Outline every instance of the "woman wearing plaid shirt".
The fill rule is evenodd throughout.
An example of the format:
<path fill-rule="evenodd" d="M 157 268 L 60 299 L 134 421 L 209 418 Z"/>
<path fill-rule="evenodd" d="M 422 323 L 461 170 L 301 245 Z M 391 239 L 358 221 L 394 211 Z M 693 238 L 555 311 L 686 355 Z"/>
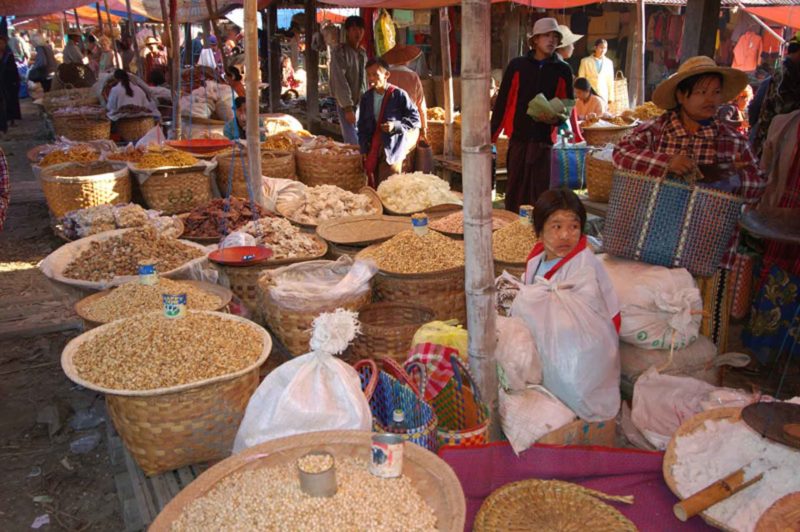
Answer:
<path fill-rule="evenodd" d="M 746 138 L 739 131 L 717 119 L 716 114 L 720 105 L 734 98 L 748 83 L 747 75 L 739 70 L 718 66 L 709 57 L 699 56 L 688 59 L 675 74 L 660 84 L 653 93 L 652 100 L 658 107 L 669 110 L 658 118 L 640 126 L 619 142 L 612 156 L 616 167 L 657 177 L 669 174 L 687 179 L 696 178 L 699 186 L 705 186 L 742 196 L 747 204 L 756 204 L 766 188 L 766 180 Z M 713 309 L 710 330 L 711 339 L 723 350 L 727 337 L 726 283 L 728 270 L 732 267 L 738 242 L 738 232 L 733 238 L 714 281 L 715 293 L 711 295 Z"/>

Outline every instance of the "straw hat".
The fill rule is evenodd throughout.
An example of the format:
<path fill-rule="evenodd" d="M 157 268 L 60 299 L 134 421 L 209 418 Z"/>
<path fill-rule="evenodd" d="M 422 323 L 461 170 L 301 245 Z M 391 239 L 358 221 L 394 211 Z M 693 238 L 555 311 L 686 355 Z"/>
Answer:
<path fill-rule="evenodd" d="M 160 44 L 158 40 L 154 37 L 150 36 L 152 37 L 148 37 L 145 41 L 145 45 L 152 45 L 150 44 L 158 45 Z"/>
<path fill-rule="evenodd" d="M 562 36 L 561 45 L 557 48 L 563 48 L 573 44 L 585 36 L 581 34 L 576 34 L 572 33 L 569 27 L 565 25 L 559 25 L 558 28 Z"/>
<path fill-rule="evenodd" d="M 706 56 L 696 56 L 688 59 L 680 66 L 677 72 L 658 85 L 652 95 L 652 101 L 661 109 L 674 109 L 678 104 L 676 97 L 676 90 L 679 83 L 685 79 L 700 74 L 716 73 L 722 75 L 721 101 L 726 102 L 732 100 L 742 91 L 749 81 L 747 74 L 737 69 L 719 66 L 710 58 Z"/>
<path fill-rule="evenodd" d="M 382 56 L 385 61 L 391 65 L 404 65 L 414 60 L 421 55 L 422 52 L 420 48 L 412 45 L 396 45 Z"/>
<path fill-rule="evenodd" d="M 530 39 L 537 35 L 544 34 L 551 32 L 557 32 L 563 37 L 562 32 L 555 18 L 541 18 L 536 21 L 531 32 L 526 36 Z"/>

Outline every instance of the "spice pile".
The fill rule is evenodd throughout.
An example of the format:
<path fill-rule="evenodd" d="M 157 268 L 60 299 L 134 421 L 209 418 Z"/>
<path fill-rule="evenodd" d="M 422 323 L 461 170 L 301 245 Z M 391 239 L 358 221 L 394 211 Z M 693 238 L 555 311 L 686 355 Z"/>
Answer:
<path fill-rule="evenodd" d="M 255 207 L 256 219 L 269 215 L 260 206 L 247 200 L 231 196 L 228 208 L 226 213 L 226 200 L 222 198 L 217 198 L 206 204 L 195 208 L 183 219 L 185 227 L 184 235 L 188 237 L 202 238 L 206 237 L 210 238 L 222 236 L 223 225 L 227 233 L 233 232 L 254 219 L 252 207 Z"/>
<path fill-rule="evenodd" d="M 269 247 L 273 251 L 272 260 L 309 257 L 315 257 L 321 254 L 323 249 L 317 240 L 307 233 L 302 232 L 287 220 L 282 218 L 268 217 L 247 223 L 241 230 L 255 237 L 257 244 Z"/>
<path fill-rule="evenodd" d="M 100 241 L 94 241 L 70 263 L 64 271 L 63 275 L 69 278 L 95 282 L 112 280 L 115 276 L 137 275 L 139 261 L 157 257 L 162 272 L 173 270 L 191 260 L 205 255 L 203 250 L 185 244 L 175 239 L 158 235 L 152 227 L 129 230 L 122 234 Z"/>
<path fill-rule="evenodd" d="M 638 106 L 631 110 L 631 109 L 622 112 L 621 116 L 626 117 L 630 117 L 644 121 L 655 119 L 662 115 L 665 111 L 657 106 L 652 102 L 646 102 L 643 104 Z"/>
<path fill-rule="evenodd" d="M 80 144 L 67 148 L 53 150 L 46 154 L 39 162 L 39 166 L 44 167 L 60 164 L 73 162 L 78 163 L 87 163 L 97 161 L 100 155 L 99 151 L 90 145 L 84 144 Z"/>
<path fill-rule="evenodd" d="M 356 155 L 360 154 L 359 147 L 354 145 L 344 144 L 323 136 L 318 136 L 298 147 L 298 151 L 309 152 L 313 152 L 320 155 Z"/>
<path fill-rule="evenodd" d="M 283 204 L 280 210 L 281 214 L 299 223 L 306 224 L 317 224 L 323 221 L 351 216 L 356 216 L 381 213 L 382 207 L 374 205 L 370 196 L 350 192 L 333 185 L 322 185 L 306 188 L 304 199 Z"/>
<path fill-rule="evenodd" d="M 402 232 L 385 242 L 363 252 L 358 255 L 359 259 L 373 259 L 380 270 L 392 273 L 422 273 L 446 270 L 464 265 L 464 251 L 463 244 L 433 231 L 421 236 L 409 230 Z"/>
<path fill-rule="evenodd" d="M 417 172 L 392 175 L 378 186 L 377 192 L 383 204 L 391 210 L 398 213 L 409 213 L 418 212 L 433 206 L 443 204 L 461 204 L 460 199 L 451 191 L 448 183 L 434 175 Z"/>
<path fill-rule="evenodd" d="M 183 151 L 151 145 L 135 164 L 138 169 L 152 169 L 166 167 L 187 167 L 196 165 L 199 161 L 188 153 Z"/>
<path fill-rule="evenodd" d="M 301 491 L 294 463 L 237 472 L 225 478 L 206 494 L 190 503 L 172 527 L 174 531 L 202 531 L 211 530 L 228 531 L 251 530 L 273 531 L 292 530 L 347 530 L 376 531 L 382 530 L 425 531 L 436 531 L 436 517 L 433 510 L 424 500 L 406 475 L 395 479 L 384 479 L 370 474 L 364 461 L 352 458 L 337 459 L 336 472 L 338 490 L 334 496 L 325 498 L 311 497 Z"/>
<path fill-rule="evenodd" d="M 156 285 L 144 285 L 137 280 L 127 283 L 112 291 L 107 295 L 94 301 L 85 307 L 84 313 L 88 319 L 97 322 L 106 323 L 140 314 L 162 310 L 162 294 L 179 294 L 183 293 L 187 295 L 187 308 L 195 310 L 215 310 L 220 308 L 222 304 L 221 298 L 216 295 L 203 290 L 191 283 L 170 280 L 160 277 Z"/>
<path fill-rule="evenodd" d="M 459 234 L 463 234 L 464 230 L 463 223 L 463 211 L 458 211 L 437 220 L 430 222 L 429 227 L 434 230 L 446 233 Z M 493 215 L 492 218 L 492 231 L 496 231 L 510 223 L 508 219 Z"/>
<path fill-rule="evenodd" d="M 263 338 L 253 326 L 214 315 L 188 310 L 186 315 L 180 318 L 167 318 L 158 312 L 114 323 L 82 344 L 74 355 L 74 362 L 78 375 L 87 381 L 106 388 L 132 390 L 148 390 L 191 383 L 236 372 L 245 368 L 257 360 L 263 349 Z"/>
<path fill-rule="evenodd" d="M 515 221 L 496 231 L 493 235 L 493 255 L 495 260 L 512 263 L 524 263 L 537 240 L 531 224 Z"/>
<path fill-rule="evenodd" d="M 139 163 L 146 152 L 146 150 L 141 148 L 132 148 L 131 147 L 115 152 L 105 154 L 105 159 L 111 161 Z"/>
<path fill-rule="evenodd" d="M 310 138 L 311 134 L 307 132 L 293 132 L 285 131 L 268 137 L 262 144 L 262 149 L 272 151 L 294 151 L 295 148 L 303 144 L 305 138 Z"/>

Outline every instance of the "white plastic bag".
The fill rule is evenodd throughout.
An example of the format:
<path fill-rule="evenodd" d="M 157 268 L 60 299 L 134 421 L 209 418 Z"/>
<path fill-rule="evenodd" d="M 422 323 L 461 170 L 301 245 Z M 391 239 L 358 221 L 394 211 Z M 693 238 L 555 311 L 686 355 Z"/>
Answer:
<path fill-rule="evenodd" d="M 502 387 L 508 391 L 524 390 L 528 385 L 541 384 L 542 374 L 541 362 L 535 341 L 524 321 L 519 318 L 497 316 L 497 328 L 498 340 L 495 351 L 498 368 L 499 379 Z"/>
<path fill-rule="evenodd" d="M 333 313 L 323 313 L 315 319 L 310 343 L 312 351 L 283 364 L 268 375 L 251 398 L 235 439 L 233 451 L 237 452 L 268 440 L 303 433 L 328 430 L 371 430 L 372 417 L 368 401 L 361 389 L 359 374 L 350 366 L 333 355 L 343 352 L 358 331 L 356 313 L 339 309 Z"/>
<path fill-rule="evenodd" d="M 305 185 L 298 181 L 287 179 L 262 176 L 263 184 L 265 188 L 265 203 L 264 207 L 271 212 L 275 213 L 277 204 L 281 203 L 302 200 L 305 196 Z"/>
<path fill-rule="evenodd" d="M 543 384 L 582 419 L 591 422 L 608 420 L 616 416 L 620 406 L 620 364 L 617 333 L 604 303 L 593 267 L 581 267 L 567 281 L 555 281 L 539 278 L 531 285 L 522 285 L 511 309 L 511 314 L 524 320 L 534 336 L 542 362 Z"/>
<path fill-rule="evenodd" d="M 620 339 L 646 349 L 668 349 L 674 343 L 675 348 L 685 348 L 698 338 L 702 315 L 702 297 L 691 274 L 684 268 L 668 268 L 602 255 L 598 257 L 603 263 L 613 284 L 621 306 L 621 320 Z"/>
<path fill-rule="evenodd" d="M 226 236 L 224 240 L 220 244 L 220 248 L 251 246 L 256 246 L 256 241 L 255 237 L 242 231 L 235 231 Z"/>
<path fill-rule="evenodd" d="M 150 144 L 163 145 L 166 139 L 163 133 L 163 129 L 160 125 L 156 125 L 137 141 L 135 147 L 139 149 L 146 149 Z"/>
<path fill-rule="evenodd" d="M 214 69 L 216 69 L 217 66 L 213 51 L 209 48 L 204 48 L 201 52 L 198 61 L 199 65 L 208 67 Z"/>
<path fill-rule="evenodd" d="M 562 427 L 575 420 L 575 414 L 542 386 L 532 386 L 526 389 L 510 392 L 500 389 L 499 394 L 499 412 L 503 431 L 516 454 L 521 453 L 543 436 Z"/>

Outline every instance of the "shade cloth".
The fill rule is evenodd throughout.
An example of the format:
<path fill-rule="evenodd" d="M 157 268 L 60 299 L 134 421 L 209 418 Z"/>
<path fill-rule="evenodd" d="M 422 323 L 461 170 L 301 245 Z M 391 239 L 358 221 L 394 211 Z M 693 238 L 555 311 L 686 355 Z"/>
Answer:
<path fill-rule="evenodd" d="M 773 7 L 747 7 L 745 10 L 763 19 L 796 29 L 800 29 L 800 6 L 777 6 Z"/>
<path fill-rule="evenodd" d="M 453 468 L 461 483 L 466 498 L 467 508 L 465 530 L 471 530 L 474 519 L 484 499 L 495 490 L 508 483 L 531 478 L 544 479 L 557 479 L 572 482 L 613 495 L 633 495 L 636 501 L 633 505 L 610 503 L 635 524 L 642 531 L 709 531 L 715 529 L 705 524 L 698 516 L 683 524 L 673 516 L 672 507 L 678 500 L 669 490 L 661 476 L 663 453 L 601 447 L 589 447 L 536 445 L 517 457 L 507 443 L 494 443 L 485 446 L 464 448 L 444 447 L 438 454 Z"/>

